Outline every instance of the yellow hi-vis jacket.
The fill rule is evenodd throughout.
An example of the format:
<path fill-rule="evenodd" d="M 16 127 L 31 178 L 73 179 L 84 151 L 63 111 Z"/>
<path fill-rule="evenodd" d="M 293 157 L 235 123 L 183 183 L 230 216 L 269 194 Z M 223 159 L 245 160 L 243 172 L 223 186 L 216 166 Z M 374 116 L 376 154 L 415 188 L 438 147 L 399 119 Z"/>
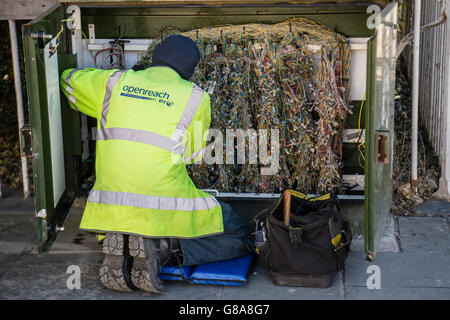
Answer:
<path fill-rule="evenodd" d="M 194 84 L 181 78 L 175 71 L 167 67 L 152 67 L 141 71 L 102 70 L 90 68 L 65 70 L 61 77 L 61 86 L 68 99 L 70 107 L 97 119 L 96 170 L 96 182 L 90 194 L 79 229 L 97 232 L 116 232 L 153 237 L 195 238 L 223 233 L 222 207 L 214 197 L 196 188 L 185 169 L 187 164 L 201 161 L 206 145 L 206 138 L 211 119 L 210 96 Z"/>

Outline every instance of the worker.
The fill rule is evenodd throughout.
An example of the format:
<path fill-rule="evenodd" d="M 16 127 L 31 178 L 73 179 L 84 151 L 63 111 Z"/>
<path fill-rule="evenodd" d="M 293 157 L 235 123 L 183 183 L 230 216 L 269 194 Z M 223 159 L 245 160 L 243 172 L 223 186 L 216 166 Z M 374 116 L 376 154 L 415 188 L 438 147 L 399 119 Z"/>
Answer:
<path fill-rule="evenodd" d="M 130 292 L 137 288 L 153 293 L 161 293 L 164 286 L 158 275 L 164 265 L 189 266 L 231 259 L 246 255 L 254 250 L 253 236 L 247 223 L 227 204 L 196 188 L 186 171 L 186 165 L 201 162 L 206 145 L 206 139 L 211 120 L 210 96 L 196 85 L 189 81 L 200 58 L 200 53 L 195 43 L 187 37 L 176 35 L 167 38 L 153 51 L 152 66 L 142 70 L 136 68 L 125 71 L 89 68 L 65 70 L 61 76 L 61 86 L 71 108 L 97 119 L 96 152 L 96 182 L 89 195 L 79 229 L 104 234 L 103 246 L 104 260 L 99 272 L 100 280 L 105 287 L 116 290 Z M 201 128 L 201 143 L 195 141 L 194 127 Z"/>

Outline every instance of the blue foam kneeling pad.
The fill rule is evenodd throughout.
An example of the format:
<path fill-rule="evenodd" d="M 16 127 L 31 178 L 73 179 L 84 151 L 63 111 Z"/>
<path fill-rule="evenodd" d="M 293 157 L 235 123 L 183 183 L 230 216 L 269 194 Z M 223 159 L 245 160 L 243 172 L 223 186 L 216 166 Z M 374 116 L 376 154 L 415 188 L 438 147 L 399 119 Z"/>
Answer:
<path fill-rule="evenodd" d="M 188 279 L 191 275 L 194 268 L 193 266 L 181 267 L 183 268 L 175 267 L 168 267 L 166 266 L 161 269 L 159 276 L 162 280 L 166 280 L 173 281 L 179 280 L 180 281 Z"/>
<path fill-rule="evenodd" d="M 235 259 L 225 261 L 215 262 L 197 266 L 194 270 L 189 279 L 191 283 L 205 284 L 220 285 L 241 286 L 247 284 L 247 274 L 251 264 L 253 256 L 253 254 L 248 254 L 248 255 Z"/>
<path fill-rule="evenodd" d="M 192 267 L 163 267 L 160 273 L 160 278 L 164 280 L 186 280 L 192 283 L 214 285 L 239 286 L 247 285 L 247 276 L 253 257 L 252 253 L 245 256 L 231 260 L 209 263 Z"/>

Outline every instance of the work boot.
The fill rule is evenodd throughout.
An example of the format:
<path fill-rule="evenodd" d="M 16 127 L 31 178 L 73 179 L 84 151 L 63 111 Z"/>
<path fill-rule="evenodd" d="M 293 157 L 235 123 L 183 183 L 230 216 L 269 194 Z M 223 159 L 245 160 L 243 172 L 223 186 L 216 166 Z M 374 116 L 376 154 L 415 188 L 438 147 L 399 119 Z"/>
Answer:
<path fill-rule="evenodd" d="M 163 289 L 163 282 L 159 277 L 159 273 L 162 267 L 168 262 L 169 262 L 171 257 L 174 257 L 173 252 L 177 252 L 180 250 L 173 249 L 177 240 L 170 241 L 165 239 L 151 239 L 133 235 L 129 237 L 130 249 L 130 253 L 134 258 L 133 267 L 131 273 L 131 278 L 134 285 L 142 290 L 152 293 L 161 293 Z"/>
<path fill-rule="evenodd" d="M 99 272 L 100 280 L 105 287 L 118 291 L 129 292 L 133 292 L 136 288 L 131 280 L 131 271 L 133 260 L 129 253 L 128 242 L 128 235 L 125 235 L 117 233 L 107 233 L 103 241 L 103 252 L 105 256 L 104 260 Z"/>

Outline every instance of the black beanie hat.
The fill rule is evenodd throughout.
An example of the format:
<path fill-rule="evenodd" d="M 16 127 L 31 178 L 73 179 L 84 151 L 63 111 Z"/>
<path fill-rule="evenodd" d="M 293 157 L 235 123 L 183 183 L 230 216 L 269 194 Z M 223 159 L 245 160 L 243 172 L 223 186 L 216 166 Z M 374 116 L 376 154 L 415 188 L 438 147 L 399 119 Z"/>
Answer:
<path fill-rule="evenodd" d="M 179 35 L 173 35 L 175 36 L 170 36 L 163 40 L 153 52 L 152 57 L 152 66 L 169 66 L 179 73 L 182 78 L 186 80 L 192 77 L 194 70 L 200 59 L 200 53 L 198 48 L 194 41 L 187 37 Z"/>

